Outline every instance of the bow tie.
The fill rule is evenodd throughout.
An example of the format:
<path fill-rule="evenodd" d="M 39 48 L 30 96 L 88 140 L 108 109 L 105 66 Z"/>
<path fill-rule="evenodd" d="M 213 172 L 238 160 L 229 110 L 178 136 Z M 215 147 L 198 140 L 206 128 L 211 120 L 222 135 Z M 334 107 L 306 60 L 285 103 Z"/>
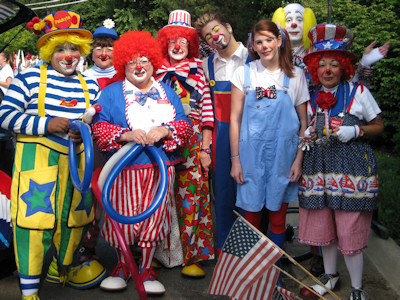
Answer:
<path fill-rule="evenodd" d="M 274 98 L 274 100 L 277 96 L 277 92 L 275 86 L 276 85 L 273 85 L 265 89 L 261 87 L 256 87 L 256 96 L 258 100 L 259 100 L 265 97 L 270 98 Z"/>
<path fill-rule="evenodd" d="M 169 66 L 169 67 L 164 64 L 160 68 L 157 72 L 156 80 L 161 81 L 169 85 L 170 85 L 171 78 L 175 76 L 185 87 L 191 90 L 197 85 L 197 81 L 192 79 L 191 79 L 189 75 L 197 74 L 198 70 L 198 65 L 196 61 L 187 60 L 175 66 Z"/>
<path fill-rule="evenodd" d="M 158 91 L 155 87 L 152 87 L 149 91 L 148 93 L 136 92 L 135 95 L 136 100 L 142 107 L 146 102 L 148 97 L 149 97 L 155 100 L 160 99 L 160 95 Z"/>

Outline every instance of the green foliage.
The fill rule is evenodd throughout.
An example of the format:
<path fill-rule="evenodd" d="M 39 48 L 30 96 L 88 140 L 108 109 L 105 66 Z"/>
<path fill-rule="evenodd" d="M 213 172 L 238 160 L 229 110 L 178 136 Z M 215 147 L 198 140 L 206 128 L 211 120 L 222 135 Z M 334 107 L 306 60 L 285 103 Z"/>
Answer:
<path fill-rule="evenodd" d="M 400 158 L 384 152 L 376 152 L 376 156 L 378 164 L 379 176 L 378 210 L 378 222 L 387 227 L 390 233 L 390 236 L 400 244 L 400 233 L 398 229 L 398 224 L 400 224 L 400 202 L 398 201 L 400 193 L 400 187 L 399 183 L 400 177 Z"/>

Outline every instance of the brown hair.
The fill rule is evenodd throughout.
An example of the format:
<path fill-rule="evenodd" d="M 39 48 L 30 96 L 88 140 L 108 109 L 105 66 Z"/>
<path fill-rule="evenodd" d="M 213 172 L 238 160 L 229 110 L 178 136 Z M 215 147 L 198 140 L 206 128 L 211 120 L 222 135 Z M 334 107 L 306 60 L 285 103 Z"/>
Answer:
<path fill-rule="evenodd" d="M 6 51 L 2 51 L 4 52 L 1 52 L 9 65 L 11 66 L 11 69 L 15 68 L 14 67 L 13 63 L 13 59 L 12 54 Z"/>
<path fill-rule="evenodd" d="M 294 67 L 292 63 L 292 55 L 291 44 L 289 39 L 288 34 L 285 29 L 281 28 L 279 29 L 275 23 L 269 20 L 261 20 L 255 24 L 252 28 L 251 33 L 251 43 L 254 44 L 254 35 L 262 31 L 266 31 L 270 32 L 277 38 L 282 35 L 282 43 L 279 49 L 279 64 L 281 68 L 288 77 L 294 77 Z M 249 47 L 249 55 L 254 59 L 258 59 L 260 58 L 256 51 L 251 47 Z"/>
<path fill-rule="evenodd" d="M 212 21 L 216 21 L 225 26 L 229 23 L 225 17 L 225 16 L 218 12 L 206 12 L 198 18 L 194 24 L 195 27 L 200 38 L 204 40 L 204 39 L 201 33 L 202 30 L 205 25 Z"/>
<path fill-rule="evenodd" d="M 94 39 L 92 45 L 93 49 L 97 47 L 112 47 L 115 41 L 116 40 L 110 37 L 99 37 Z"/>

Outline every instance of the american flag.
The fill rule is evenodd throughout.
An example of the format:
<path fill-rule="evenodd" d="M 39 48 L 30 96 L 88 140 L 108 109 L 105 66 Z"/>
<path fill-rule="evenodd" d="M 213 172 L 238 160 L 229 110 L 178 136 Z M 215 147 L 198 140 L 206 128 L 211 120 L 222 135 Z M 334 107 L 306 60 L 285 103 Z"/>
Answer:
<path fill-rule="evenodd" d="M 16 13 L 16 11 L 12 8 L 3 3 L 0 3 L 0 19 L 1 21 L 6 19 L 12 15 Z"/>
<path fill-rule="evenodd" d="M 292 300 L 301 299 L 296 296 L 295 297 L 294 293 L 287 290 L 281 287 L 279 287 L 277 286 L 274 291 L 273 296 L 273 300 Z"/>
<path fill-rule="evenodd" d="M 283 255 L 278 247 L 264 236 L 256 232 L 246 221 L 239 217 L 235 222 L 222 249 L 221 253 L 213 274 L 209 289 L 209 294 L 229 296 L 234 299 L 271 299 L 279 273 L 275 268 L 270 267 Z"/>

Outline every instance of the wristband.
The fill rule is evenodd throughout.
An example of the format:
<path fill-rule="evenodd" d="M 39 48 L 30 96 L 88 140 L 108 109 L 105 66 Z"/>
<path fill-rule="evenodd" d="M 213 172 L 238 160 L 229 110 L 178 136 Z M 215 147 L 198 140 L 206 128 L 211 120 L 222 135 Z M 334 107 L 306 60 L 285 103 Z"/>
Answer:
<path fill-rule="evenodd" d="M 231 156 L 231 158 L 229 159 L 239 158 L 239 154 Z"/>
<path fill-rule="evenodd" d="M 209 148 L 203 148 L 199 151 L 204 152 L 208 154 L 211 154 L 211 149 Z"/>

